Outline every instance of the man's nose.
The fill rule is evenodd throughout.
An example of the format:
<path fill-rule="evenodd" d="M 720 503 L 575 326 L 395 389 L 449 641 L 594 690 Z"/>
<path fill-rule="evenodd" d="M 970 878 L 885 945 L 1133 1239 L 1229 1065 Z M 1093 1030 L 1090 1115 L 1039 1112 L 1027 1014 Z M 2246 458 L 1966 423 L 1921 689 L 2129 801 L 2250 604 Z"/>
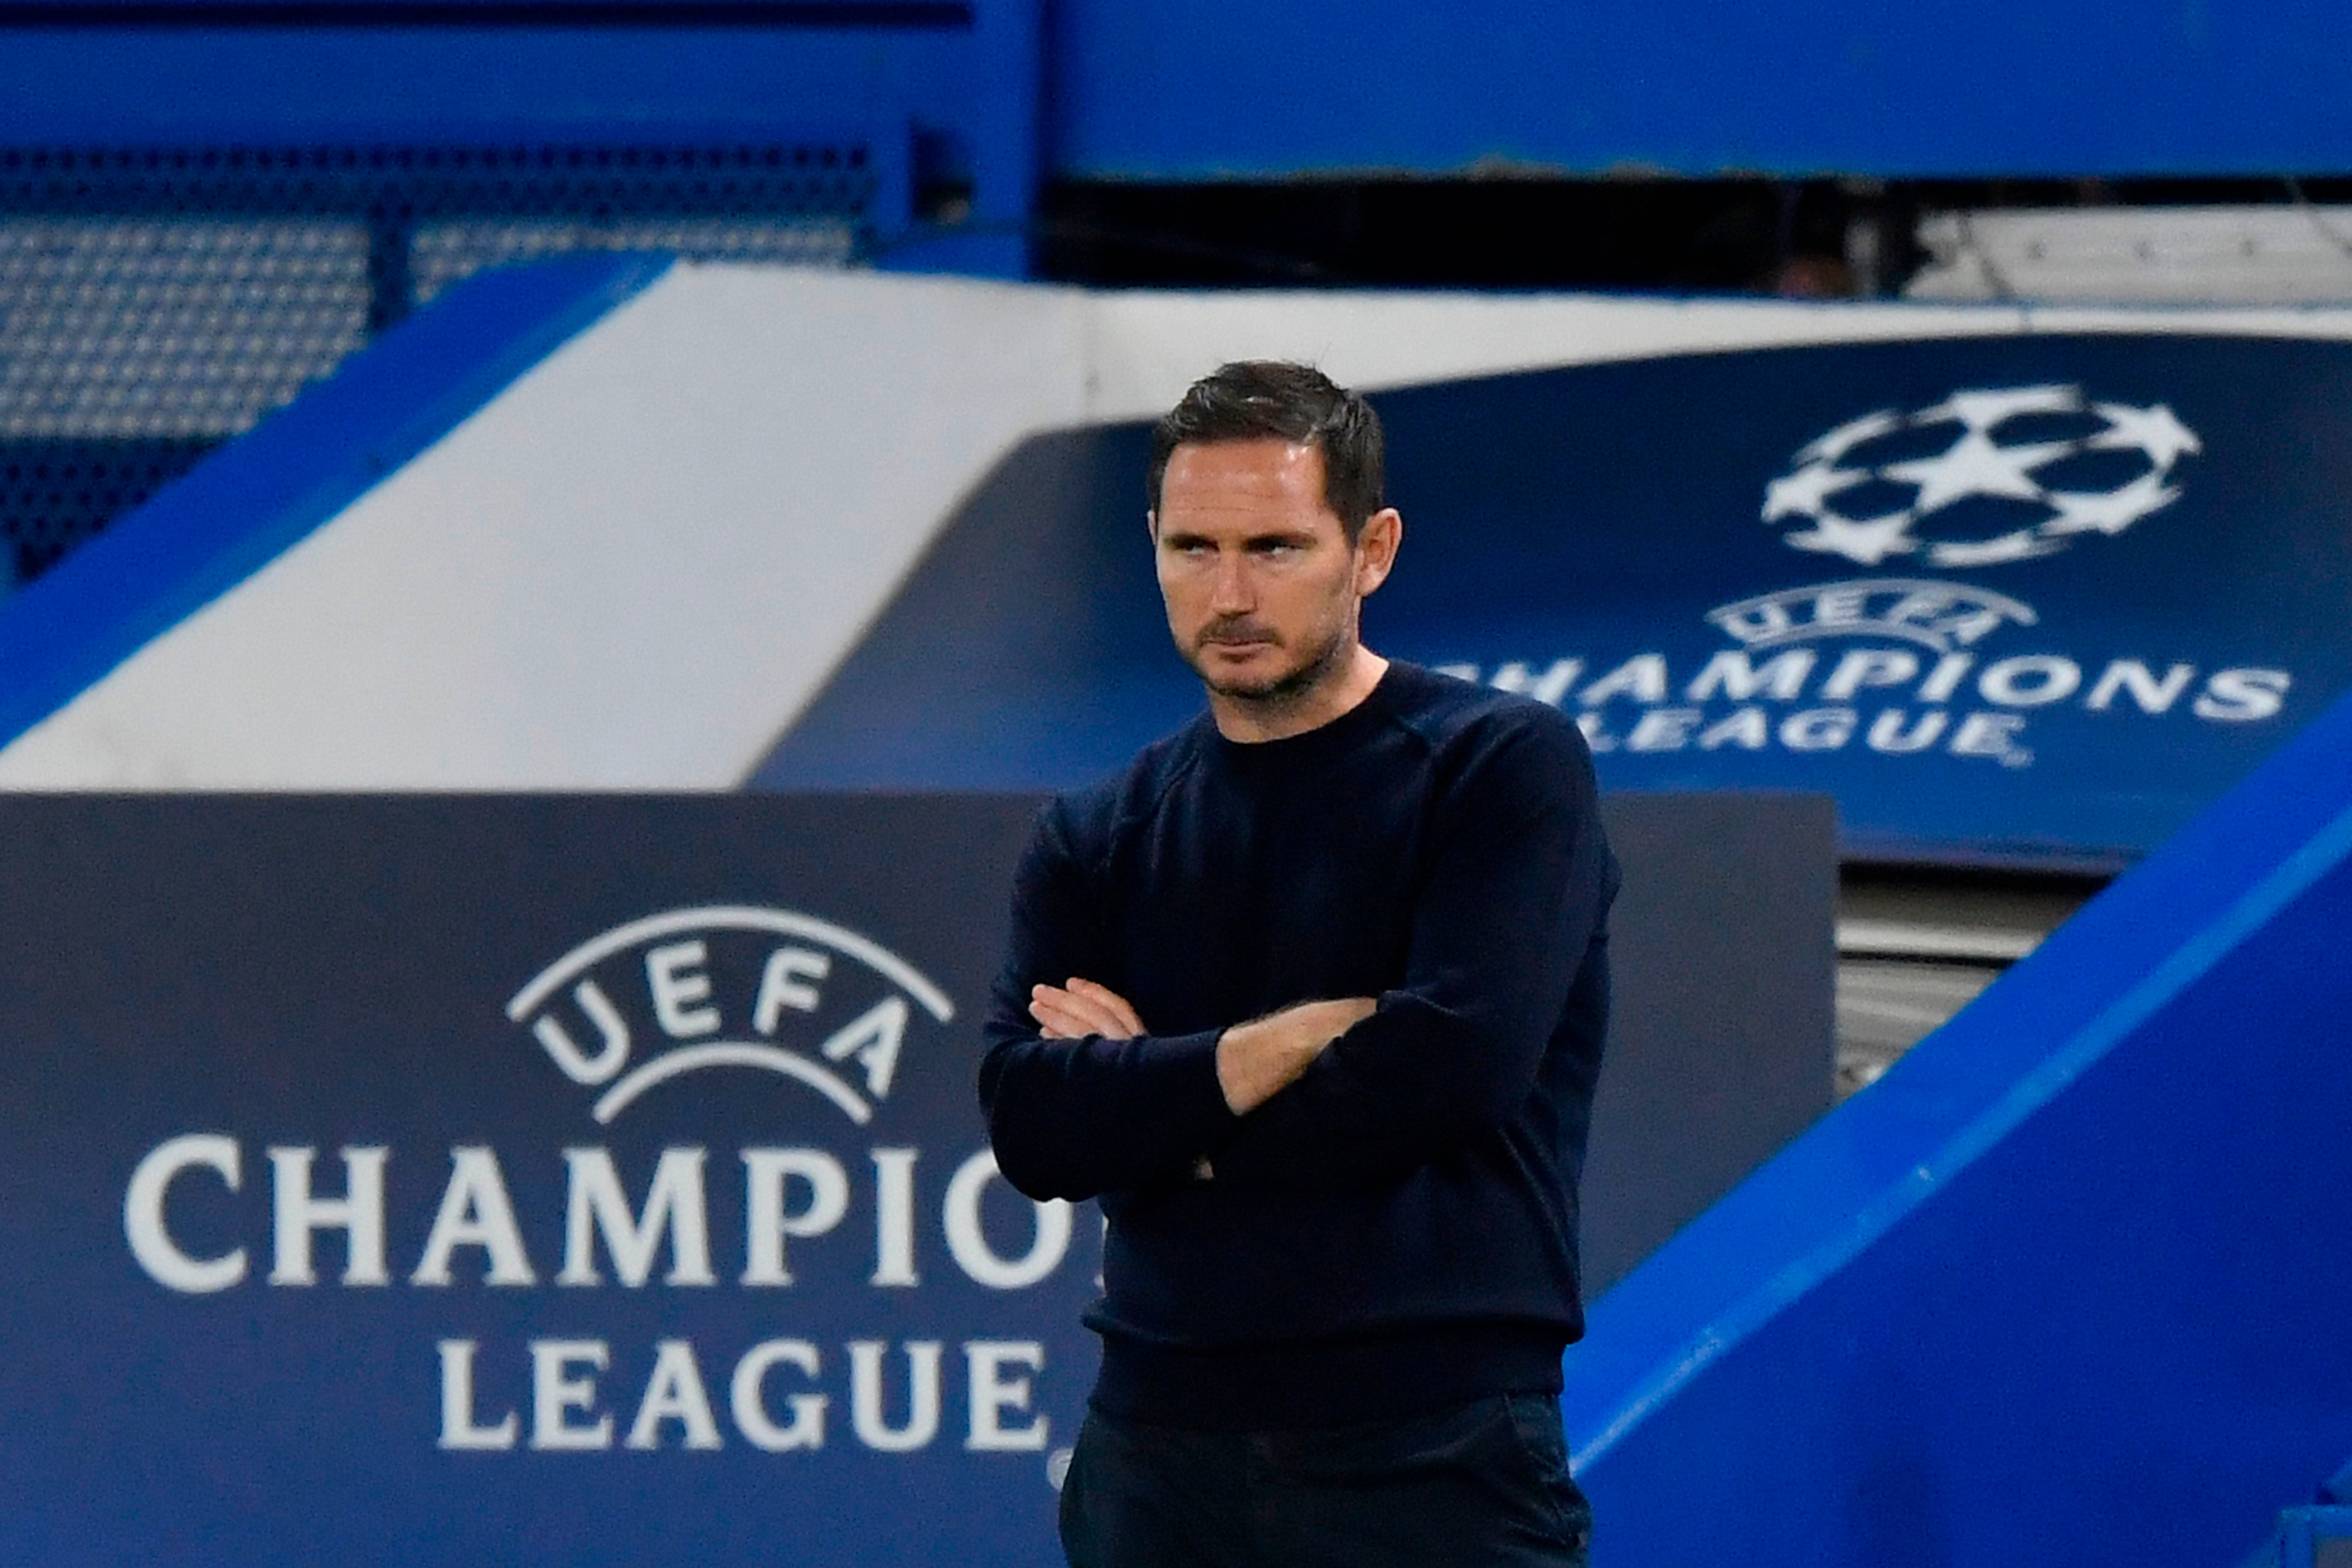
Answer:
<path fill-rule="evenodd" d="M 1254 608 L 1254 595 L 1246 573 L 1246 562 L 1239 552 L 1221 553 L 1213 584 L 1212 610 L 1220 615 L 1244 613 Z"/>

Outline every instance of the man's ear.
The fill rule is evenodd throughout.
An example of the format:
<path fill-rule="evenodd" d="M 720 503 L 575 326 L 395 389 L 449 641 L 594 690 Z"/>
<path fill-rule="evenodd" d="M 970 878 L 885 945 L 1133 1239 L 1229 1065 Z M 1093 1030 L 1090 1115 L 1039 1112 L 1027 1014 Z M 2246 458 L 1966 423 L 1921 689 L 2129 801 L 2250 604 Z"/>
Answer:
<path fill-rule="evenodd" d="M 1384 508 L 1368 518 L 1356 541 L 1356 592 L 1360 597 L 1370 595 L 1381 586 L 1392 568 L 1402 542 L 1402 526 L 1401 515 L 1395 508 Z"/>
<path fill-rule="evenodd" d="M 1159 527 L 1156 510 L 1148 510 L 1146 516 L 1148 535 L 1156 543 Z"/>

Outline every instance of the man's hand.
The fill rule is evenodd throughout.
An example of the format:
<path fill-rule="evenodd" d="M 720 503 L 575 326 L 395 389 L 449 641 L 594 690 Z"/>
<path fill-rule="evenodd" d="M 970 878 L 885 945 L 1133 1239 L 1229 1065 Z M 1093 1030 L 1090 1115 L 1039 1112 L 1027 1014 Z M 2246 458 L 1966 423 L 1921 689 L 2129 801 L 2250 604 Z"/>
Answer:
<path fill-rule="evenodd" d="M 1375 1000 L 1357 997 L 1304 1003 L 1224 1031 L 1218 1043 L 1216 1063 L 1219 1082 L 1229 1108 L 1238 1116 L 1248 1113 L 1300 1077 L 1331 1042 L 1378 1008 Z"/>
<path fill-rule="evenodd" d="M 1224 1031 L 1217 1046 L 1216 1065 L 1220 1087 L 1232 1111 L 1244 1115 L 1298 1078 L 1331 1042 L 1378 1007 L 1374 999 L 1360 997 L 1306 1002 Z M 1112 1038 L 1135 1038 L 1148 1032 L 1131 1005 L 1109 988 L 1080 977 L 1071 977 L 1065 986 L 1034 985 L 1029 1011 L 1046 1038 L 1075 1038 L 1091 1035 Z"/>
<path fill-rule="evenodd" d="M 1148 1033 L 1132 1006 L 1123 998 L 1107 987 L 1082 978 L 1071 977 L 1064 988 L 1042 984 L 1034 986 L 1028 1012 L 1039 1023 L 1041 1036 L 1049 1038 L 1074 1038 L 1093 1035 L 1112 1038 L 1136 1038 Z"/>

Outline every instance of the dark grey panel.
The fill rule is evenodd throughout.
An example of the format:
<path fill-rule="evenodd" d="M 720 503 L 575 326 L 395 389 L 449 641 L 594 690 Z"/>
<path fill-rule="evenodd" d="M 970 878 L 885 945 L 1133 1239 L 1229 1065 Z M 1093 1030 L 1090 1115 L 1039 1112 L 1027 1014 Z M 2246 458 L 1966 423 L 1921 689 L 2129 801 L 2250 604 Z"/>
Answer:
<path fill-rule="evenodd" d="M 1611 924 L 1615 1000 L 1585 1178 L 1584 1260 L 1587 1295 L 1595 1297 L 1823 1112 L 1832 1094 L 1836 823 L 1828 796 L 1712 794 L 1612 795 L 1604 801 L 1604 821 L 1625 878 Z"/>

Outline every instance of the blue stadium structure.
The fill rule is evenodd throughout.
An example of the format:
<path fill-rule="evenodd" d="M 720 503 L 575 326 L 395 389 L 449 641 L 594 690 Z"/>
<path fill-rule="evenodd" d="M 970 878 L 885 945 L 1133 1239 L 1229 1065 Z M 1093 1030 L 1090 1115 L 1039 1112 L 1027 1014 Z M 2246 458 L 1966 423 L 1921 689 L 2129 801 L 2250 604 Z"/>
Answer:
<path fill-rule="evenodd" d="M 1830 1115 L 1597 1305 L 1591 1336 L 1570 1353 L 1567 1405 L 1581 1476 L 1613 1528 L 1596 1542 L 1596 1562 L 1847 1563 L 2234 1563 L 2268 1532 L 2276 1509 L 2305 1501 L 2352 1440 L 2341 1322 L 2352 1307 L 2352 1282 L 2327 1238 L 2352 1163 L 2336 1110 L 2348 1091 L 2342 1047 L 2352 975 L 2341 954 L 2352 905 L 2352 707 L 2340 703 L 1864 1093 Z"/>

